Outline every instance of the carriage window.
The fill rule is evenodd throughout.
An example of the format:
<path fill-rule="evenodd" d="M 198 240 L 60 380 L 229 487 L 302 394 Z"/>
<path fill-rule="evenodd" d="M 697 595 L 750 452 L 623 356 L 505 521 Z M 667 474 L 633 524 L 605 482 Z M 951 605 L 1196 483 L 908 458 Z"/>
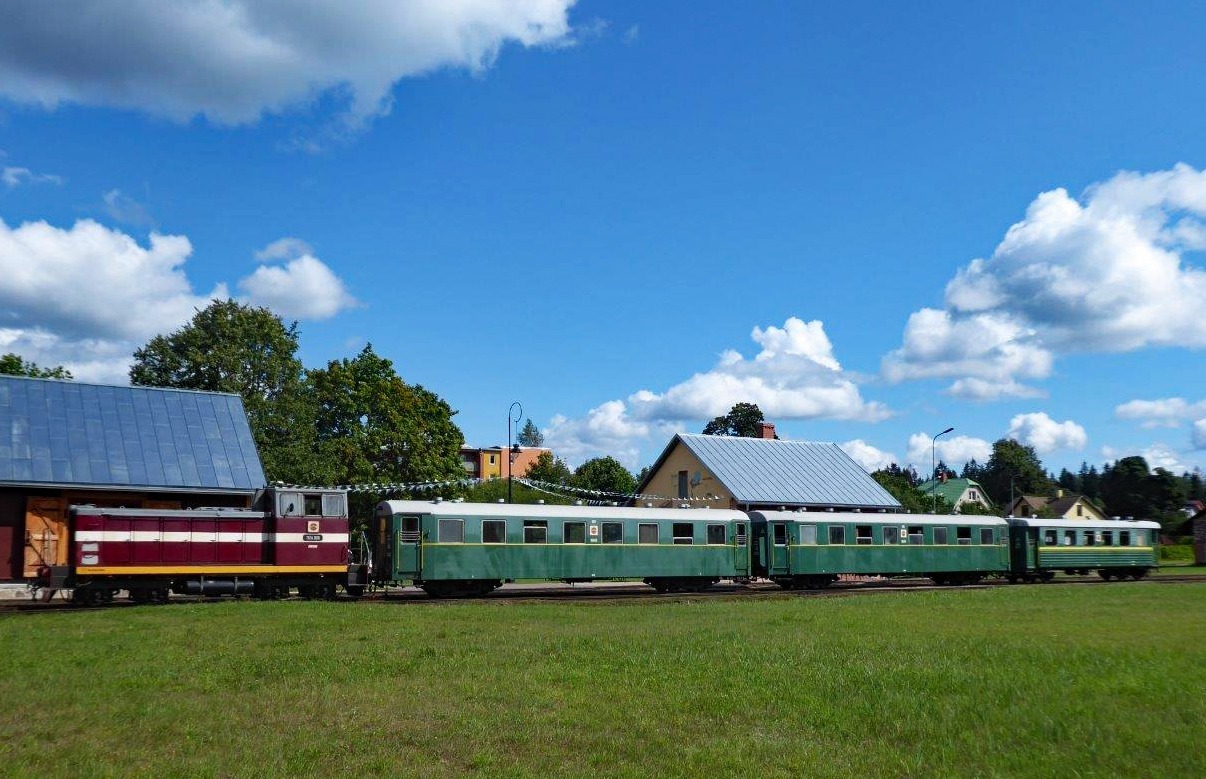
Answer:
<path fill-rule="evenodd" d="M 993 528 L 980 528 L 980 543 L 983 545 L 992 545 L 994 542 Z"/>
<path fill-rule="evenodd" d="M 936 545 L 947 545 L 948 541 L 948 527 L 943 526 L 933 528 L 933 543 Z"/>
<path fill-rule="evenodd" d="M 1135 541 L 1133 545 L 1138 546 L 1145 546 L 1147 543 L 1147 537 L 1145 531 L 1135 531 Z"/>
<path fill-rule="evenodd" d="M 896 526 L 884 526 L 882 530 L 883 534 L 883 544 L 900 544 L 900 528 Z"/>
<path fill-rule="evenodd" d="M 1113 531 L 1102 531 L 1101 535 L 1102 537 L 1102 545 L 1107 546 L 1113 546 Z"/>
<path fill-rule="evenodd" d="M 659 543 L 659 530 L 657 524 L 650 524 L 642 523 L 638 525 L 638 543 L 643 544 L 655 544 Z"/>
<path fill-rule="evenodd" d="M 1084 546 L 1094 546 L 1096 543 L 1096 535 L 1095 531 L 1084 531 Z"/>
<path fill-rule="evenodd" d="M 803 525 L 801 528 L 801 544 L 810 545 L 815 545 L 817 542 L 817 527 L 814 525 Z"/>
<path fill-rule="evenodd" d="M 1130 546 L 1130 531 L 1123 530 L 1119 532 L 1119 546 Z"/>
<path fill-rule="evenodd" d="M 844 526 L 830 526 L 828 535 L 830 544 L 845 544 L 845 530 Z"/>
<path fill-rule="evenodd" d="M 1058 542 L 1057 539 L 1058 534 L 1056 530 L 1052 529 L 1045 529 L 1043 532 L 1043 545 L 1048 546 L 1056 546 Z"/>
<path fill-rule="evenodd" d="M 624 542 L 623 524 L 619 522 L 604 522 L 602 525 L 602 543 L 607 544 L 615 544 Z"/>
<path fill-rule="evenodd" d="M 565 522 L 563 525 L 563 543 L 570 543 L 579 544 L 586 543 L 586 522 Z"/>
<path fill-rule="evenodd" d="M 971 545 L 971 527 L 956 527 L 957 535 L 957 545 Z"/>
<path fill-rule="evenodd" d="M 872 530 L 872 526 L 868 525 L 856 525 L 856 545 L 868 545 L 873 543 Z"/>
<path fill-rule="evenodd" d="M 1064 534 L 1063 545 L 1066 546 L 1076 546 L 1076 531 L 1072 530 L 1066 530 Z"/>
<path fill-rule="evenodd" d="M 773 544 L 777 546 L 786 546 L 788 542 L 787 539 L 787 528 L 785 524 L 781 523 L 772 524 L 773 536 Z"/>
<path fill-rule="evenodd" d="M 523 525 L 524 543 L 541 544 L 546 543 L 547 537 L 547 521 L 539 520 L 525 520 Z"/>
<path fill-rule="evenodd" d="M 726 543 L 726 527 L 722 524 L 709 524 L 707 527 L 707 543 L 710 545 L 722 545 Z"/>
<path fill-rule="evenodd" d="M 482 520 L 482 542 L 487 544 L 496 543 L 506 543 L 506 525 L 505 520 Z"/>
<path fill-rule="evenodd" d="M 690 545 L 693 543 L 693 523 L 672 523 L 673 544 Z"/>
<path fill-rule="evenodd" d="M 438 533 L 437 537 L 439 543 L 462 543 L 464 539 L 464 524 L 463 520 L 457 519 L 440 519 L 438 522 Z"/>
<path fill-rule="evenodd" d="M 318 494 L 308 494 L 304 496 L 304 514 L 307 516 L 322 516 L 322 495 Z"/>
<path fill-rule="evenodd" d="M 920 545 L 924 544 L 924 528 L 921 526 L 909 526 L 907 532 L 907 540 L 910 545 Z"/>

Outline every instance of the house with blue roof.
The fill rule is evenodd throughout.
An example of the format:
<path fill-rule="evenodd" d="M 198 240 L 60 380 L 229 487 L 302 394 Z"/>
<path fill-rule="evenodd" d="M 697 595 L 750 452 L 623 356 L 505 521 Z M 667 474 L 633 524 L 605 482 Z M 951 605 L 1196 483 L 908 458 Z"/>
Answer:
<path fill-rule="evenodd" d="M 147 387 L 97 385 L 79 382 L 0 375 L 0 581 L 33 577 L 38 566 L 66 564 L 66 526 L 70 504 L 176 509 L 206 506 L 249 507 L 266 480 L 240 396 L 230 394 Z"/>
<path fill-rule="evenodd" d="M 662 507 L 685 503 L 691 506 L 742 510 L 775 509 L 819 511 L 901 511 L 903 506 L 835 443 L 778 440 L 772 424 L 764 424 L 762 438 L 682 434 L 675 434 L 637 489 L 639 494 L 650 497 L 638 499 Z"/>

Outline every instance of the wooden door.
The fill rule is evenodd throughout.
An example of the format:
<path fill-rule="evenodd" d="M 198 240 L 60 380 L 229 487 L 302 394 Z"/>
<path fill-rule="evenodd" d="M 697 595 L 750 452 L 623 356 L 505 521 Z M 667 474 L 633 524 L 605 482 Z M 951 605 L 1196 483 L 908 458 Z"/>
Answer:
<path fill-rule="evenodd" d="M 67 541 L 68 537 L 63 500 L 59 498 L 29 497 L 27 503 L 25 530 L 24 567 L 23 574 L 26 578 L 36 576 L 38 567 L 42 565 L 67 565 L 69 553 Z"/>

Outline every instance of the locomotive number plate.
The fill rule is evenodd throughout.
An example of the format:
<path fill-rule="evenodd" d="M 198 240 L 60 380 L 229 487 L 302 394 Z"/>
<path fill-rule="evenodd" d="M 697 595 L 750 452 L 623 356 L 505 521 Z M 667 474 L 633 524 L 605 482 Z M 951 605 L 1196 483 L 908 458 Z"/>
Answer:
<path fill-rule="evenodd" d="M 322 534 L 303 534 L 303 541 L 309 542 L 320 541 L 322 540 Z"/>

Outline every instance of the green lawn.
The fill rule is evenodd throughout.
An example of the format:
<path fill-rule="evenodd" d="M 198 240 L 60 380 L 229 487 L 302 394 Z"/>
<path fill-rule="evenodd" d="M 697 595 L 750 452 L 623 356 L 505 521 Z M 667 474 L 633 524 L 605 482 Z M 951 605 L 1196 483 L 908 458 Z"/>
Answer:
<path fill-rule="evenodd" d="M 704 777 L 1135 776 L 1186 777 L 1206 774 L 1206 585 L 1140 583 L 1093 587 L 1003 587 L 969 591 L 893 593 L 837 598 L 798 597 L 538 605 L 501 602 L 485 604 L 217 603 L 0 617 L 0 767 L 4 776 L 679 776 Z"/>

